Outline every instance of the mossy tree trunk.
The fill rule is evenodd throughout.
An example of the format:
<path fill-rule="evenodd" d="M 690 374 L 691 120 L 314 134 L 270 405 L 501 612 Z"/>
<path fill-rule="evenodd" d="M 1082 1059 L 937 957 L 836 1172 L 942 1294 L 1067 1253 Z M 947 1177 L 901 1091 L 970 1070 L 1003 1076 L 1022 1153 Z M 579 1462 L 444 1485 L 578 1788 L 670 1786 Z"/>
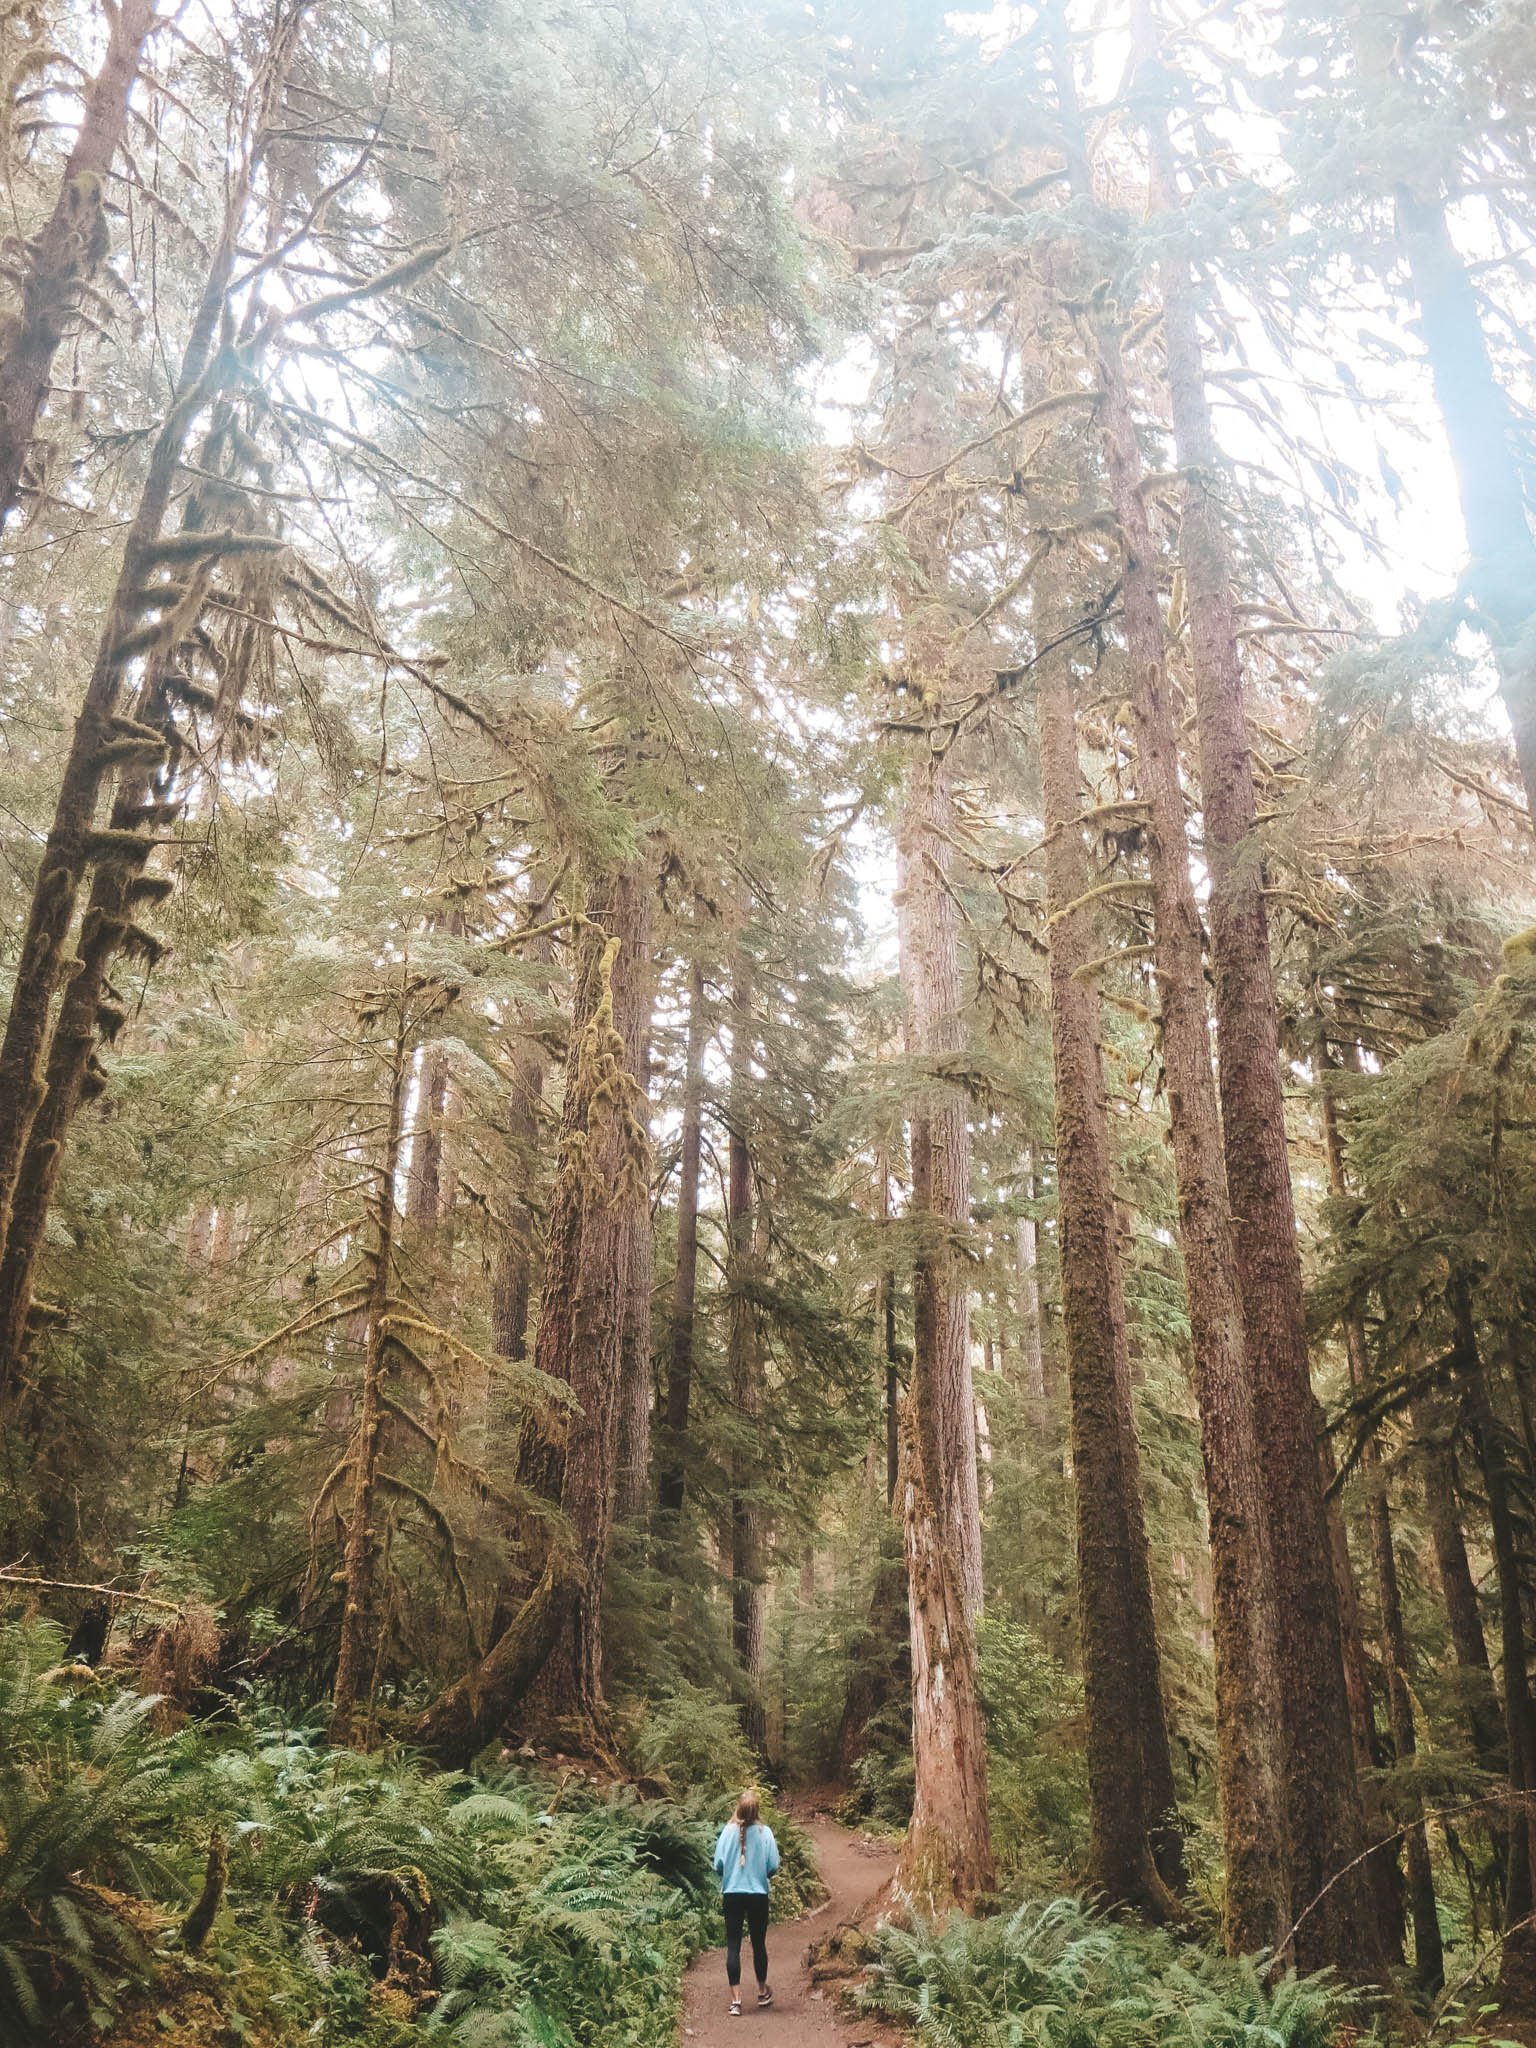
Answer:
<path fill-rule="evenodd" d="M 626 1268 L 623 1245 L 630 1206 L 648 1183 L 648 1147 L 640 1109 L 640 1080 L 630 1065 L 649 982 L 650 878 L 646 865 L 638 861 L 591 888 L 578 944 L 577 979 L 554 1192 L 551 1201 L 534 1361 L 541 1372 L 569 1387 L 573 1404 L 562 1443 L 539 1442 L 526 1449 L 519 1479 L 561 1510 L 562 1526 L 545 1547 L 544 1582 L 550 1542 L 567 1553 L 561 1622 L 536 1684 L 542 1713 L 595 1755 L 612 1748 L 603 1681 L 602 1597 L 615 1511 Z"/>
<path fill-rule="evenodd" d="M 385 1422 L 389 1349 L 388 1315 L 398 1219 L 396 1185 L 400 1164 L 411 1053 L 405 1037 L 403 1011 L 388 1051 L 389 1081 L 383 1146 L 373 1177 L 373 1242 L 366 1255 L 369 1282 L 364 1314 L 364 1373 L 349 1456 L 352 1486 L 342 1567 L 343 1608 L 330 1730 L 332 1742 L 345 1745 L 353 1741 L 358 1703 L 375 1618 L 373 1592 L 377 1549 L 374 1514 Z"/>
<path fill-rule="evenodd" d="M 1090 1883 L 1108 1898 L 1162 1919 L 1174 1909 L 1166 1881 L 1180 1876 L 1182 1860 L 1153 1604 L 1153 1591 L 1131 1391 L 1128 1329 L 1114 1199 L 1113 1164 L 1099 1040 L 1099 1000 L 1086 969 L 1094 956 L 1091 914 L 1081 902 L 1091 882 L 1080 824 L 1080 772 L 1070 674 L 1065 658 L 1057 655 L 1037 669 L 1037 719 L 1046 829 L 1045 852 L 1051 1023 L 1055 1087 L 1059 1233 L 1077 1537 L 1079 1634 L 1085 1691 L 1090 1819 Z"/>
<path fill-rule="evenodd" d="M 117 869 L 130 888 L 154 849 L 154 838 L 146 831 L 101 834 L 93 830 L 102 794 L 119 769 L 129 774 L 163 758 L 163 736 L 118 715 L 125 684 L 138 658 L 153 657 L 178 642 L 201 601 L 200 571 L 228 542 L 210 534 L 204 554 L 187 550 L 180 536 L 168 549 L 165 528 L 191 433 L 199 414 L 227 387 L 236 365 L 216 344 L 250 196 L 258 143 L 248 135 L 227 197 L 220 235 L 204 278 L 168 409 L 152 440 L 145 476 L 73 732 L 22 933 L 14 991 L 0 1048 L 0 1259 L 9 1247 L 17 1203 L 35 1210 L 39 1201 L 38 1172 L 56 1172 L 57 1151 L 34 1155 L 31 1185 L 21 1187 L 31 1133 L 47 1096 L 47 1066 L 55 1025 L 55 1002 L 73 966 L 66 950 L 87 876 L 101 863 Z M 258 131 L 280 90 L 302 17 L 296 17 L 268 57 Z M 22 1360 L 13 1347 L 0 1357 L 0 1402 L 15 1398 Z M 102 940 L 101 921 L 86 942 Z"/>
<path fill-rule="evenodd" d="M 0 362 L 0 529 L 21 498 L 27 466 L 50 391 L 55 357 L 77 320 L 83 298 L 106 261 L 109 239 L 107 186 L 128 125 L 132 95 L 142 69 L 145 45 L 156 22 L 156 0 L 122 0 L 108 12 L 109 36 L 102 67 L 86 92 L 80 126 L 64 168 L 53 209 L 31 246 L 22 281 L 18 314 Z"/>

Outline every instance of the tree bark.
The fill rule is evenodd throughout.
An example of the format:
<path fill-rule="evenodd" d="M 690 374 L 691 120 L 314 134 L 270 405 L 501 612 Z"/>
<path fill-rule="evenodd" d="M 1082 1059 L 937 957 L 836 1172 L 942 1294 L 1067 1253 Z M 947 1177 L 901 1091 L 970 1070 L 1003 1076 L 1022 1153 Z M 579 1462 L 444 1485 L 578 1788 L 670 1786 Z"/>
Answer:
<path fill-rule="evenodd" d="M 958 1565 L 925 1478 L 930 1467 L 953 1456 L 953 1446 L 943 1444 L 922 1368 L 915 1358 L 912 1385 L 904 1407 L 903 1521 L 910 1619 L 915 1786 L 913 1810 L 898 1866 L 896 1886 L 916 1912 L 935 1918 L 957 1905 L 966 1907 L 991 1890 L 996 1878 L 988 1812 L 986 1734 L 978 1691 L 975 1636 Z"/>
<path fill-rule="evenodd" d="M 913 1813 L 898 1872 L 898 1885 L 922 1912 L 968 1902 L 993 1884 L 994 1870 L 986 1796 L 985 1731 L 977 1688 L 975 1630 L 982 1594 L 976 1423 L 967 1334 L 967 1291 L 957 1265 L 970 1214 L 970 1148 L 966 1098 L 955 1085 L 930 1076 L 911 1108 L 912 1215 L 922 1233 L 914 1267 L 913 1360 L 906 1412 L 903 1502 L 910 1617 L 916 1786 Z M 935 1065 L 963 1048 L 957 911 L 949 888 L 953 810 L 946 756 L 927 750 L 909 766 L 900 832 L 900 963 L 913 1053 L 925 1064 Z"/>
<path fill-rule="evenodd" d="M 1099 1004 L 1095 984 L 1081 973 L 1094 957 L 1092 919 L 1081 903 L 1091 883 L 1080 823 L 1080 773 L 1069 669 L 1056 657 L 1037 670 L 1039 752 L 1045 809 L 1045 854 L 1061 1263 L 1077 1534 L 1079 1632 L 1085 1689 L 1090 1823 L 1089 1883 L 1112 1900 L 1164 1919 L 1174 1908 L 1152 1844 L 1163 1843 L 1171 1876 L 1181 1861 L 1130 1382 L 1128 1330 L 1112 1182 L 1113 1166 L 1099 1042 Z"/>
<path fill-rule="evenodd" d="M 952 892 L 954 810 L 947 757 L 931 753 L 913 759 L 908 773 L 899 836 L 901 978 L 907 1005 L 912 1053 L 930 1072 L 911 1111 L 912 1210 L 924 1230 L 914 1268 L 914 1380 L 920 1370 L 939 1425 L 946 1463 L 927 1475 L 932 1500 L 956 1563 L 967 1612 L 975 1620 L 982 1606 L 982 1570 L 975 1402 L 968 1342 L 968 1292 L 959 1264 L 962 1241 L 969 1228 L 971 1161 L 968 1098 L 960 1087 L 934 1073 L 964 1047 L 958 913 Z"/>
<path fill-rule="evenodd" d="M 1142 493 L 1143 471 L 1117 336 L 1104 313 L 1089 311 L 1089 340 L 1100 372 L 1100 438 L 1124 556 L 1122 607 L 1131 673 L 1138 793 L 1146 805 L 1154 923 L 1154 957 L 1211 1530 L 1217 1690 L 1217 1757 L 1227 1864 L 1224 1932 L 1229 1948 L 1242 1952 L 1283 1942 L 1290 1926 L 1285 1813 L 1275 1738 L 1281 1714 L 1272 1632 L 1273 1594 L 1265 1536 L 1264 1507 L 1215 1084 L 1211 1069 L 1200 924 L 1190 874 L 1177 741 L 1154 568 L 1155 552 Z M 1073 196 L 1091 201 L 1092 185 L 1060 4 L 1051 11 L 1052 54 Z"/>
<path fill-rule="evenodd" d="M 329 1739 L 338 1746 L 351 1743 L 373 1616 L 373 1586 L 376 1556 L 373 1516 L 382 1443 L 389 1344 L 387 1316 L 396 1233 L 396 1182 L 400 1161 L 409 1057 L 403 1038 L 403 1007 L 391 1053 L 390 1084 L 382 1160 L 375 1172 L 374 1241 L 369 1257 L 370 1280 L 364 1327 L 364 1377 L 350 1457 L 353 1488 L 343 1560 L 344 1601 Z"/>
<path fill-rule="evenodd" d="M 622 1250 L 628 1206 L 649 1179 L 645 1135 L 638 1112 L 639 1081 L 627 1063 L 635 1040 L 632 1021 L 648 984 L 650 891 L 648 873 L 638 864 L 592 888 L 581 935 L 555 1185 L 551 1202 L 535 1359 L 538 1370 L 570 1387 L 574 1405 L 562 1445 L 541 1441 L 525 1449 L 519 1478 L 561 1509 L 564 1524 L 555 1547 L 569 1546 L 561 1625 L 536 1682 L 546 1715 L 567 1725 L 572 1739 L 599 1755 L 612 1748 L 603 1685 L 602 1595 L 615 1509 L 618 1416 L 625 1289 Z"/>
<path fill-rule="evenodd" d="M 1383 1960 L 1371 1888 L 1362 1864 L 1363 1808 L 1354 1769 L 1340 1621 L 1319 1452 L 1321 1420 L 1311 1381 L 1262 866 L 1253 843 L 1256 810 L 1230 564 L 1216 482 L 1218 464 L 1191 273 L 1183 251 L 1172 251 L 1161 265 L 1164 339 L 1175 446 L 1182 475 L 1179 555 L 1184 574 L 1200 756 L 1223 1135 L 1228 1186 L 1242 1192 L 1231 1216 L 1265 1507 L 1276 1652 L 1285 1680 L 1281 1695 L 1293 1918 L 1298 1919 L 1296 1961 L 1305 1970 L 1333 1964 L 1354 1974 L 1376 1975 Z M 1178 210 L 1174 166 L 1165 115 L 1155 110 L 1148 123 L 1155 206 L 1164 213 Z M 1137 10 L 1143 32 L 1151 16 L 1144 2 Z"/>
<path fill-rule="evenodd" d="M 406 1220 L 418 1229 L 430 1230 L 440 1221 L 445 1207 L 444 1175 L 444 1125 L 450 1098 L 452 1076 L 447 1054 L 439 1047 L 427 1047 L 421 1065 L 406 1194 Z"/>
<path fill-rule="evenodd" d="M 649 1182 L 632 1190 L 626 1204 L 622 1241 L 624 1303 L 621 1339 L 616 1516 L 620 1523 L 633 1524 L 644 1515 L 650 1488 L 652 1420 L 655 1396 L 651 1341 L 651 1294 L 654 1254 Z M 652 1023 L 652 994 L 648 960 L 645 987 L 633 1010 L 626 1033 L 626 1063 L 638 1080 L 637 1113 L 643 1128 L 647 1158 L 650 1151 L 650 1046 Z"/>
<path fill-rule="evenodd" d="M 126 131 L 132 93 L 143 62 L 144 45 L 156 19 L 155 0 L 123 0 L 109 15 L 110 29 L 104 64 L 87 92 L 80 127 L 64 168 L 55 204 L 34 245 L 22 285 L 19 317 L 0 365 L 0 530 L 21 497 L 26 466 L 50 390 L 54 360 L 79 311 L 81 289 L 97 275 L 108 251 L 106 186 Z"/>
<path fill-rule="evenodd" d="M 1038 1423 L 1043 1427 L 1048 1413 L 1039 1271 L 1038 1226 L 1032 1214 L 1020 1214 L 1017 1225 L 1016 1263 L 1019 1288 L 1019 1324 L 1025 1386 Z M 1021 1163 L 1021 1177 L 1026 1201 L 1037 1198 L 1033 1156 L 1026 1146 Z"/>
<path fill-rule="evenodd" d="M 663 1515 L 674 1519 L 681 1514 L 685 1497 L 686 1446 L 692 1393 L 699 1238 L 698 1223 L 703 1131 L 703 1060 L 709 1031 L 703 966 L 696 961 L 690 972 L 676 1225 L 677 1243 L 669 1340 L 665 1417 L 666 1433 L 665 1457 L 659 1480 L 658 1503 Z"/>
<path fill-rule="evenodd" d="M 738 1439 L 732 1454 L 732 1492 L 730 1504 L 730 1545 L 733 1646 L 743 1688 L 742 1730 L 755 1754 L 763 1754 L 766 1732 L 762 1685 L 764 1641 L 764 1534 L 761 1510 L 754 1498 L 764 1482 L 759 1438 L 762 1395 L 761 1341 L 750 1287 L 755 1263 L 753 1175 L 747 1128 L 751 1095 L 753 977 L 750 963 L 743 954 L 736 969 L 731 1004 L 732 1017 L 727 1199 L 730 1307 L 729 1358 L 731 1398 Z"/>

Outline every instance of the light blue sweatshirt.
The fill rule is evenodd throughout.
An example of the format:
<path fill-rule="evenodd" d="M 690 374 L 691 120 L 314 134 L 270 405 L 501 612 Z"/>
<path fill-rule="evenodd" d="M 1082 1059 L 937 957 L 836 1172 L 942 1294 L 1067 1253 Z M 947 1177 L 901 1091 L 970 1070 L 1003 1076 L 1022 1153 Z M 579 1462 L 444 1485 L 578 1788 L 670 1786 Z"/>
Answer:
<path fill-rule="evenodd" d="M 766 1895 L 769 1890 L 769 1880 L 779 1867 L 780 1855 L 772 1830 L 765 1824 L 755 1823 L 746 1831 L 745 1860 L 742 1854 L 741 1831 L 734 1819 L 727 1822 L 718 1839 L 713 1860 L 723 1893 Z"/>

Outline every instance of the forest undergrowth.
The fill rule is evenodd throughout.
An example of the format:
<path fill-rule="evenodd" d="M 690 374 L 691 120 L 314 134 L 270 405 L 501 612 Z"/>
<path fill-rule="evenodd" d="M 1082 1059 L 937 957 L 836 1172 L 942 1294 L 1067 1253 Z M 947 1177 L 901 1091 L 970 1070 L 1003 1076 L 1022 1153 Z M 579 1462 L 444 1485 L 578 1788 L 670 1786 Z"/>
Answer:
<path fill-rule="evenodd" d="M 55 2043 L 96 2040 L 285 2048 L 303 2042 L 389 2048 L 437 2037 L 474 2048 L 675 2048 L 680 1975 L 694 1952 L 723 1938 L 711 1857 L 725 1788 L 718 1773 L 667 1798 L 547 1763 L 486 1764 L 469 1774 L 443 1772 L 398 1747 L 361 1753 L 329 1746 L 316 1723 L 299 1724 L 253 1702 L 168 1729 L 164 1700 L 63 1659 L 64 1638 L 48 1624 L 7 1625 L 0 1640 L 0 2041 Z M 809 1841 L 793 1821 L 769 1807 L 785 1852 L 776 1910 L 790 1916 L 816 1901 L 818 1886 Z"/>
<path fill-rule="evenodd" d="M 687 1687 L 632 1723 L 633 1779 L 608 1780 L 567 1760 L 504 1754 L 449 1773 L 399 1745 L 363 1752 L 331 1746 L 316 1719 L 295 1723 L 271 1701 L 232 1697 L 203 1719 L 142 1688 L 142 1673 L 71 1663 L 51 1623 L 10 1621 L 0 1631 L 0 2040 L 19 2043 L 228 2048 L 408 2048 L 438 2039 L 467 2048 L 677 2048 L 680 1978 L 693 1955 L 723 1938 L 711 1849 L 732 1790 L 751 1770 L 733 1710 Z M 857 1940 L 858 1974 L 840 1989 L 849 2006 L 905 2028 L 926 2048 L 1315 2048 L 1377 2032 L 1374 1997 L 1218 1953 L 1209 1930 L 1155 1931 L 1115 1919 L 1092 1901 L 1035 1888 L 1053 1852 L 1037 1808 L 1016 1840 L 1005 1793 L 998 1832 L 1021 1870 L 979 1916 L 926 1924 L 884 1898 Z M 770 1798 L 765 1807 L 784 1852 L 773 1917 L 790 1921 L 819 1901 L 811 1838 Z M 900 1832 L 901 1785 L 869 1768 L 839 1804 L 849 1824 Z M 1448 2048 L 1463 2036 L 1454 2024 L 1433 2036 Z"/>

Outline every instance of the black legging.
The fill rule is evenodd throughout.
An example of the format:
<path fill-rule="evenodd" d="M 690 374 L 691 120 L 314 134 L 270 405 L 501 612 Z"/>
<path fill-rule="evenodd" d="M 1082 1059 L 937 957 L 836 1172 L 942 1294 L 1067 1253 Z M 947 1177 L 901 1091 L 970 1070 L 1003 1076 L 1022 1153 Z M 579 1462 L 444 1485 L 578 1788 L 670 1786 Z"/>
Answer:
<path fill-rule="evenodd" d="M 753 1965 L 759 1987 L 766 1985 L 768 1969 L 766 1938 L 769 1916 L 769 1898 L 763 1894 L 727 1893 L 722 1896 L 727 1938 L 727 1972 L 729 1984 L 734 1988 L 739 1987 L 741 1976 L 741 1947 L 744 1924 L 750 1935 Z"/>

